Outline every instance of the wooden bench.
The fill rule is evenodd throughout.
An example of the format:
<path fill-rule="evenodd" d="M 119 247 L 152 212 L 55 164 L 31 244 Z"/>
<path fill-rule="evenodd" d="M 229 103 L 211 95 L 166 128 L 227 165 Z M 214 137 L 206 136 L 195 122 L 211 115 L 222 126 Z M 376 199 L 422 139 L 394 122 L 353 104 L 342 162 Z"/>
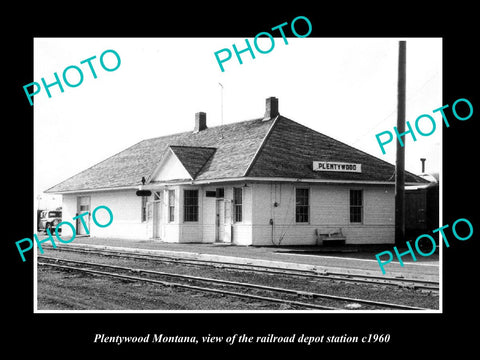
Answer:
<path fill-rule="evenodd" d="M 315 229 L 316 239 L 316 245 L 319 246 L 324 246 L 326 241 L 327 242 L 331 242 L 332 245 L 337 243 L 343 245 L 345 244 L 346 238 L 343 234 L 341 228 L 337 228 L 339 229 L 330 230 L 324 229 Z"/>

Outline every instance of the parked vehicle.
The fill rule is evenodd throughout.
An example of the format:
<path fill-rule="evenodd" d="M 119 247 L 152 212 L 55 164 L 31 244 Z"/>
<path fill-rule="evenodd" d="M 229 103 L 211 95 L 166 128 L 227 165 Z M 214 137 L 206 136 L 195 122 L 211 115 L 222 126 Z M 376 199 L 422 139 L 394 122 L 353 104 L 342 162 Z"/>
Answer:
<path fill-rule="evenodd" d="M 40 215 L 39 226 L 39 230 L 44 230 L 49 229 L 51 234 L 54 230 L 55 232 L 55 228 L 62 220 L 62 211 L 56 210 L 43 210 Z M 58 230 L 61 231 L 61 229 Z"/>

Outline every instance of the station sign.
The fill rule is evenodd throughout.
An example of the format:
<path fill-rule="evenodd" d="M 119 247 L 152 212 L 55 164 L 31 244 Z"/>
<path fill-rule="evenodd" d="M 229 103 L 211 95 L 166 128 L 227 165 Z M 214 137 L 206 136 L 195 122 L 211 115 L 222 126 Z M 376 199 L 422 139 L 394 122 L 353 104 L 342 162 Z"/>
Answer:
<path fill-rule="evenodd" d="M 313 161 L 313 171 L 319 171 L 342 172 L 350 172 L 361 173 L 361 164 L 352 163 L 336 162 L 317 161 Z"/>

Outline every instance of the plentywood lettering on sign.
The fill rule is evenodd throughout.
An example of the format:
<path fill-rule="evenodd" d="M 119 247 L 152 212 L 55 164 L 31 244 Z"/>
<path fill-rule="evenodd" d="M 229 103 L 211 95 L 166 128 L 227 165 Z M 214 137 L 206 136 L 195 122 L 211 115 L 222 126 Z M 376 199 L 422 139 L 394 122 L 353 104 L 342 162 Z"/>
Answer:
<path fill-rule="evenodd" d="M 313 171 L 321 171 L 344 172 L 351 172 L 360 173 L 362 172 L 361 168 L 361 164 L 353 163 L 335 162 L 317 161 L 313 161 L 312 167 Z"/>

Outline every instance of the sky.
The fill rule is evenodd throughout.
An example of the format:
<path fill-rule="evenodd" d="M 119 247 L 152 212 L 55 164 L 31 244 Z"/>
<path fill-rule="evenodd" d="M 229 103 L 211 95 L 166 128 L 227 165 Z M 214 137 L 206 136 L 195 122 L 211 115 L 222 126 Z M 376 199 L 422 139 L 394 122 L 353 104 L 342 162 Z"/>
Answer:
<path fill-rule="evenodd" d="M 416 132 L 416 142 L 408 135 L 406 141 L 406 170 L 418 174 L 422 172 L 420 158 L 426 158 L 426 172 L 441 172 L 441 146 L 442 122 L 440 113 L 432 113 L 442 104 L 442 38 L 288 38 L 288 45 L 279 36 L 272 51 L 266 54 L 259 53 L 252 44 L 255 59 L 247 52 L 241 54 L 243 64 L 239 63 L 233 52 L 232 43 L 240 50 L 245 48 L 245 38 L 34 38 L 34 81 L 40 83 L 43 77 L 47 84 L 55 82 L 54 73 L 58 74 L 64 88 L 63 94 L 57 85 L 50 87 L 51 99 L 43 88 L 34 98 L 34 192 L 37 199 L 48 188 L 145 139 L 193 130 L 196 111 L 207 112 L 207 126 L 214 127 L 222 124 L 222 88 L 219 83 L 223 85 L 223 124 L 264 117 L 265 98 L 278 97 L 280 114 L 315 130 L 391 163 L 395 164 L 395 142 L 388 143 L 384 156 L 374 135 L 387 130 L 393 132 L 397 115 L 398 41 L 407 41 L 406 119 L 414 127 L 415 121 L 421 114 L 428 114 L 437 121 L 436 131 L 430 136 L 421 136 Z M 67 87 L 62 78 L 64 69 L 72 65 L 79 67 L 83 74 L 83 82 L 77 87 Z M 107 50 L 113 50 L 119 54 L 121 62 L 117 70 L 108 72 L 100 65 L 100 55 Z M 221 71 L 213 53 L 225 48 L 231 49 L 232 58 L 223 64 L 225 71 Z M 118 63 L 111 52 L 104 56 L 105 67 L 112 68 Z M 79 82 L 78 73 L 72 69 L 67 71 L 67 79 L 74 84 Z M 88 64 L 80 62 L 94 56 L 91 62 L 98 77 L 94 79 Z M 258 44 L 261 49 L 269 49 L 269 38 L 260 38 Z M 431 129 L 431 124 L 421 122 L 420 127 L 425 133 Z"/>

